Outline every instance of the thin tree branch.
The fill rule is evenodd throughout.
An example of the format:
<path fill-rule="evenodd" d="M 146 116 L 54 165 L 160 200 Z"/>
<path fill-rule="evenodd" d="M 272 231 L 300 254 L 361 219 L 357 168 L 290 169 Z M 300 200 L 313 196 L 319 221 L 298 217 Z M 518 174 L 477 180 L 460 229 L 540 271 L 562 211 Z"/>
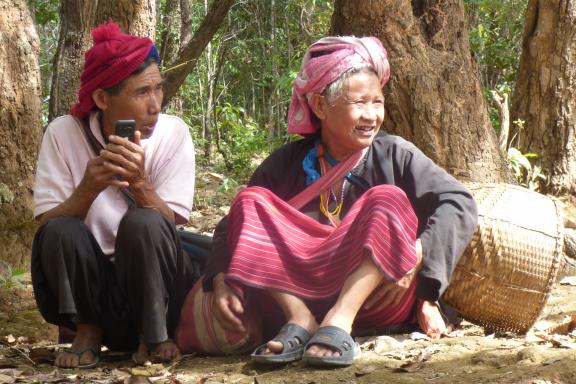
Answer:
<path fill-rule="evenodd" d="M 214 0 L 206 16 L 190 42 L 181 52 L 180 56 L 176 62 L 167 67 L 165 74 L 165 80 L 166 84 L 165 91 L 164 105 L 168 104 L 188 75 L 194 68 L 199 57 L 216 32 L 219 28 L 233 4 L 235 0 Z"/>

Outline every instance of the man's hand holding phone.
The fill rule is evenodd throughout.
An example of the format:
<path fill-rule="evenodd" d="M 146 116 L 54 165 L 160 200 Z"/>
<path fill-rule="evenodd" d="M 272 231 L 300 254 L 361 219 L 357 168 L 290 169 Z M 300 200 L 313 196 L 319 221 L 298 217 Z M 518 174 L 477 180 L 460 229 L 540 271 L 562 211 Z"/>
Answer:
<path fill-rule="evenodd" d="M 105 161 L 106 167 L 120 178 L 121 186 L 126 187 L 134 187 L 146 180 L 144 164 L 144 151 L 140 144 L 141 133 L 136 130 L 136 124 L 134 120 L 118 120 L 115 125 L 115 134 L 108 137 L 109 143 L 100 155 Z"/>

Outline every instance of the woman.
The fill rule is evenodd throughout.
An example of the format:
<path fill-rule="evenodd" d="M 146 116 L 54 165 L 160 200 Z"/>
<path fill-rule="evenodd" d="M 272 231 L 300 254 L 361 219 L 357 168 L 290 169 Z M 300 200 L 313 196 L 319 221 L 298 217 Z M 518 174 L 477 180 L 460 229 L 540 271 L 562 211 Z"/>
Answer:
<path fill-rule="evenodd" d="M 252 360 L 265 363 L 291 362 L 300 359 L 318 365 L 350 365 L 359 355 L 359 348 L 350 334 L 416 321 L 431 338 L 439 337 L 447 329 L 436 303 L 447 286 L 452 272 L 476 225 L 477 213 L 473 198 L 465 188 L 411 144 L 398 137 L 379 133 L 384 116 L 384 98 L 382 89 L 391 74 L 386 52 L 377 38 L 327 37 L 313 44 L 306 53 L 301 70 L 293 85 L 293 94 L 288 117 L 289 133 L 302 134 L 304 139 L 287 144 L 268 157 L 255 172 L 247 188 L 240 192 L 232 204 L 229 215 L 220 222 L 215 231 L 213 252 L 206 268 L 202 291 L 198 285 L 188 297 L 177 334 L 177 341 L 182 349 L 218 353 L 242 352 L 257 345 L 262 339 L 278 332 L 273 339 L 254 349 Z M 316 183 L 322 190 L 319 196 L 303 191 Z M 325 180 L 338 172 L 343 175 L 328 184 Z"/>

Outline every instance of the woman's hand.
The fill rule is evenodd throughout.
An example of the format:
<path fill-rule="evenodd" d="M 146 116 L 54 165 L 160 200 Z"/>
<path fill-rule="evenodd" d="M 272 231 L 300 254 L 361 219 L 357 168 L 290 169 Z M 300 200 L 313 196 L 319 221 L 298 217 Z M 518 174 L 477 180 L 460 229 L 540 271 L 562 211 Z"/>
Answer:
<path fill-rule="evenodd" d="M 227 285 L 224 280 L 224 273 L 219 273 L 214 278 L 213 306 L 214 310 L 214 315 L 219 323 L 227 330 L 235 332 L 247 332 L 240 317 L 244 312 L 244 308 L 240 299 Z"/>
<path fill-rule="evenodd" d="M 425 334 L 433 339 L 439 339 L 442 334 L 448 333 L 448 329 L 437 304 L 430 301 L 418 300 L 417 311 L 417 320 L 420 327 Z"/>
<path fill-rule="evenodd" d="M 418 261 L 412 270 L 411 270 L 397 282 L 393 283 L 383 279 L 381 284 L 376 288 L 365 302 L 363 307 L 368 310 L 373 308 L 380 309 L 390 306 L 394 306 L 399 304 L 419 271 L 422 259 L 422 248 L 420 239 L 417 239 L 416 244 L 416 253 Z"/>

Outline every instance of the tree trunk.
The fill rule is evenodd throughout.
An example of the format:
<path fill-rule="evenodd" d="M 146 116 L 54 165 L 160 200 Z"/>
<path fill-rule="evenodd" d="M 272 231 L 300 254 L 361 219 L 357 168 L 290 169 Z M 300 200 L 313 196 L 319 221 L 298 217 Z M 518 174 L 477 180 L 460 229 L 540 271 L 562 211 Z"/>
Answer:
<path fill-rule="evenodd" d="M 511 136 L 517 138 L 510 145 L 517 147 L 524 153 L 530 152 L 540 155 L 535 161 L 542 167 L 542 172 L 551 179 L 549 185 L 544 187 L 544 191 L 559 194 L 568 192 L 576 195 L 576 110 L 573 105 L 576 98 L 576 84 L 574 80 L 576 73 L 576 0 L 530 0 L 527 11 L 519 73 L 512 101 L 512 121 L 524 120 L 524 129 L 519 132 L 517 126 Z"/>
<path fill-rule="evenodd" d="M 2 83 L 0 92 L 0 260 L 16 266 L 23 266 L 28 260 L 35 227 L 31 206 L 32 190 L 36 156 L 42 133 L 41 125 L 40 74 L 38 62 L 39 46 L 39 39 L 33 26 L 33 22 L 25 0 L 0 0 L 0 79 Z M 0 271 L 5 266 L 0 265 Z"/>
<path fill-rule="evenodd" d="M 153 37 L 155 29 L 155 0 L 62 0 L 60 17 L 61 23 L 60 34 L 58 46 L 54 59 L 54 67 L 49 108 L 49 121 L 58 116 L 67 114 L 71 105 L 76 101 L 80 83 L 80 76 L 84 62 L 84 54 L 92 45 L 90 30 L 100 24 L 112 20 L 118 23 L 124 32 L 136 35 Z"/>
<path fill-rule="evenodd" d="M 112 20 L 119 24 L 122 30 L 127 33 L 138 36 L 147 36 L 154 40 L 156 23 L 156 0 L 98 0 L 98 4 L 95 21 L 95 26 Z"/>
<path fill-rule="evenodd" d="M 511 174 L 498 146 L 498 141 L 489 121 L 475 64 L 472 60 L 469 49 L 467 26 L 463 2 L 459 0 L 368 0 L 360 2 L 352 0 L 335 0 L 331 34 L 373 35 L 379 37 L 388 51 L 392 70 L 392 77 L 385 91 L 387 115 L 382 126 L 385 131 L 399 135 L 413 142 L 435 162 L 460 179 L 488 181 L 511 181 Z"/>
<path fill-rule="evenodd" d="M 70 106 L 77 100 L 77 94 L 80 84 L 80 75 L 84 60 L 84 52 L 91 43 L 90 30 L 94 24 L 97 2 L 90 0 L 62 0 L 60 15 L 60 32 L 58 45 L 54 57 L 48 121 L 50 121 L 57 117 L 68 113 Z"/>

